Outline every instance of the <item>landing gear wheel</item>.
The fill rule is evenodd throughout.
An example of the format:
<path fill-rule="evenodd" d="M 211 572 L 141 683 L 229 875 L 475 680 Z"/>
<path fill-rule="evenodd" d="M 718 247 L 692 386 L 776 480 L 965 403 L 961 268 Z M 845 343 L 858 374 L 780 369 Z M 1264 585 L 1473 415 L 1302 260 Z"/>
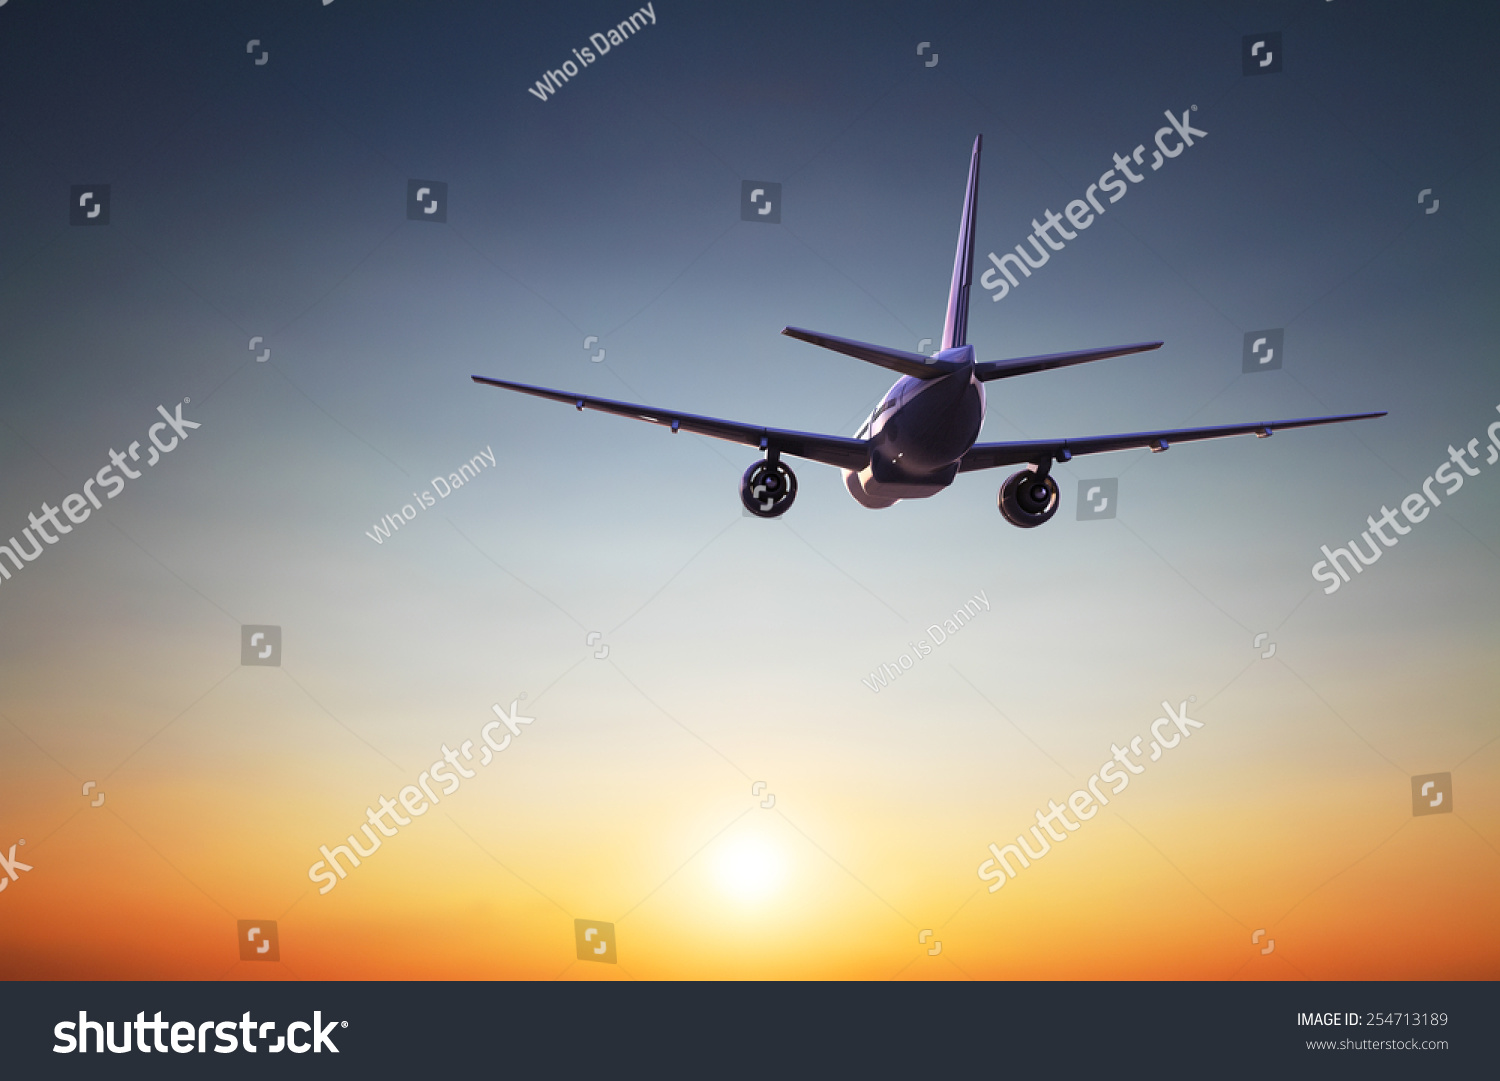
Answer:
<path fill-rule="evenodd" d="M 796 496 L 797 484 L 795 474 L 784 463 L 767 459 L 755 463 L 744 474 L 740 488 L 740 494 L 743 505 L 750 514 L 763 518 L 774 518 L 782 515 L 790 508 Z"/>
<path fill-rule="evenodd" d="M 1047 522 L 1056 512 L 1061 498 L 1057 481 L 1049 475 L 1040 477 L 1033 469 L 1015 473 L 1005 481 L 999 491 L 998 506 L 1001 514 L 1009 523 L 1022 528 L 1032 528 Z"/>

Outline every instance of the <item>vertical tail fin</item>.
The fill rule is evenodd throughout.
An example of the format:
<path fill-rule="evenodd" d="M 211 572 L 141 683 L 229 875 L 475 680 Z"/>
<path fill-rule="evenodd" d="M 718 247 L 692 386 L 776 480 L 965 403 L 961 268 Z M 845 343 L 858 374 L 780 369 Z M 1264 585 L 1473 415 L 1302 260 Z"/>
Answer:
<path fill-rule="evenodd" d="M 974 142 L 953 274 L 941 347 L 947 349 L 966 344 L 966 340 L 975 238 L 975 223 L 979 166 L 982 138 L 979 134 Z"/>

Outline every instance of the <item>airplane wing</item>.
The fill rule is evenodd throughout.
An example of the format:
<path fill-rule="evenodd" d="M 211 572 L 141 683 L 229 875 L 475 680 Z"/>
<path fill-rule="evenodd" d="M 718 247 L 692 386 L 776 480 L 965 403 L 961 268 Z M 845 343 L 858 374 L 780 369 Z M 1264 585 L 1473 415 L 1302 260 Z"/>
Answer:
<path fill-rule="evenodd" d="M 869 463 L 869 446 L 865 440 L 763 427 L 523 384 L 475 376 L 470 377 L 477 383 L 498 387 L 573 405 L 579 410 L 592 409 L 669 427 L 673 432 L 682 430 L 844 468 L 861 469 Z"/>
<path fill-rule="evenodd" d="M 1253 433 L 1263 438 L 1278 430 L 1306 427 L 1386 416 L 1386 412 L 1377 412 L 1186 429 L 1167 430 L 1069 439 L 975 444 L 960 460 L 960 472 L 1035 462 L 1050 457 L 1064 462 L 1073 456 L 1131 449 L 1166 450 L 1172 443 L 1205 440 Z"/>

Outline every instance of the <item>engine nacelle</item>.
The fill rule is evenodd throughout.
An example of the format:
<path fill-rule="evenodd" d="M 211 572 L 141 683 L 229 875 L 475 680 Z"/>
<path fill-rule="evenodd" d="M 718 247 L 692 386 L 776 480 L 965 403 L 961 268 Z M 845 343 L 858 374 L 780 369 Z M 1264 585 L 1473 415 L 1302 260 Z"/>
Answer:
<path fill-rule="evenodd" d="M 791 469 L 779 460 L 764 459 L 755 463 L 743 475 L 740 490 L 742 504 L 752 515 L 763 518 L 776 518 L 788 511 L 796 496 L 797 484 L 795 475 Z"/>
<path fill-rule="evenodd" d="M 1040 475 L 1032 468 L 1011 475 L 1001 486 L 998 497 L 998 506 L 1001 514 L 1009 523 L 1022 528 L 1032 528 L 1045 523 L 1056 513 L 1060 500 L 1060 491 L 1056 480 L 1049 475 Z"/>

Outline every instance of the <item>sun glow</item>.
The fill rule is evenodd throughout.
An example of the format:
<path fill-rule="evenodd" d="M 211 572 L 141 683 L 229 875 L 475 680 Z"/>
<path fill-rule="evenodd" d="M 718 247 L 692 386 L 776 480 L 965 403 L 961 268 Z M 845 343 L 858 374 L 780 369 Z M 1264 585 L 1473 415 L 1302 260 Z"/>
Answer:
<path fill-rule="evenodd" d="M 786 868 L 784 856 L 778 848 L 762 837 L 744 836 L 732 840 L 725 845 L 716 862 L 717 876 L 721 889 L 727 894 L 741 901 L 760 901 L 776 893 L 784 880 Z"/>

